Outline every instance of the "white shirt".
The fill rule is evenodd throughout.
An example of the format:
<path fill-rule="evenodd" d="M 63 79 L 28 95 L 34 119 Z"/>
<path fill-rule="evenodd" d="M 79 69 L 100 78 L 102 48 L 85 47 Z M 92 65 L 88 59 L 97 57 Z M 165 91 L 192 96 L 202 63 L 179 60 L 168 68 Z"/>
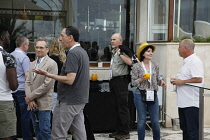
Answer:
<path fill-rule="evenodd" d="M 35 61 L 36 61 L 35 68 L 33 69 L 38 69 L 40 64 L 41 64 L 41 63 L 45 58 L 47 56 L 45 56 L 41 58 L 37 58 Z M 37 74 L 34 72 L 33 75 L 34 76 Z M 39 63 L 38 64 L 38 59 L 39 59 Z"/>
<path fill-rule="evenodd" d="M 204 71 L 203 64 L 196 54 L 195 53 L 191 55 L 184 59 L 184 63 L 182 67 L 180 69 L 178 75 L 178 79 L 185 80 L 186 80 L 197 77 L 201 77 L 202 79 L 202 83 L 188 83 L 190 84 L 202 87 L 204 83 Z M 181 86 L 177 86 L 177 103 L 178 107 L 182 108 L 191 107 L 199 107 L 199 88 L 186 85 L 179 85 Z"/>
<path fill-rule="evenodd" d="M 1 70 L 0 75 L 0 101 L 12 101 L 13 99 L 11 92 L 12 94 L 12 92 L 10 88 L 9 89 L 9 84 L 7 78 L 6 72 L 6 68 L 3 58 L 3 53 L 4 52 L 0 51 L 0 72 Z M 0 47 L 2 50 L 4 49 L 0 46 Z"/>

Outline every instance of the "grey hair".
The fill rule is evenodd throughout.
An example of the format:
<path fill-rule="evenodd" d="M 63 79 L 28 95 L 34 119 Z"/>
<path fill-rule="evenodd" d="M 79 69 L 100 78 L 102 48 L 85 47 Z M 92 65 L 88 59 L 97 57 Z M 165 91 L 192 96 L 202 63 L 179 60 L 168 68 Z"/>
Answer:
<path fill-rule="evenodd" d="M 185 46 L 189 48 L 190 50 L 194 50 L 195 45 L 193 41 L 194 40 L 188 39 L 183 39 L 185 40 L 181 40 L 183 41 L 181 42 L 183 46 Z"/>
<path fill-rule="evenodd" d="M 16 47 L 20 47 L 24 44 L 29 42 L 29 41 L 26 37 L 22 36 L 18 36 L 20 37 L 17 37 L 15 41 L 16 45 Z"/>
<path fill-rule="evenodd" d="M 115 36 L 116 34 L 118 38 L 122 40 L 122 37 L 120 33 L 115 33 Z"/>
<path fill-rule="evenodd" d="M 44 47 L 49 48 L 49 41 L 48 43 L 47 39 L 41 37 L 37 39 L 36 42 L 37 43 L 39 41 L 45 41 L 46 42 L 46 46 Z"/>

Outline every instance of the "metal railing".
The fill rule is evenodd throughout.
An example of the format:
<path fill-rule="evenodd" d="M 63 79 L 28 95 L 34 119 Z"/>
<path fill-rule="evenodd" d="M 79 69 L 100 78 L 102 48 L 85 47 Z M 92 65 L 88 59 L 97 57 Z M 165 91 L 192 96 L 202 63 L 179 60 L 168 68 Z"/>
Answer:
<path fill-rule="evenodd" d="M 210 90 L 210 88 L 201 87 L 189 84 L 184 84 L 186 85 L 199 88 L 199 140 L 203 140 L 204 138 L 204 96 L 210 96 L 210 94 L 206 94 L 205 95 L 204 90 Z"/>

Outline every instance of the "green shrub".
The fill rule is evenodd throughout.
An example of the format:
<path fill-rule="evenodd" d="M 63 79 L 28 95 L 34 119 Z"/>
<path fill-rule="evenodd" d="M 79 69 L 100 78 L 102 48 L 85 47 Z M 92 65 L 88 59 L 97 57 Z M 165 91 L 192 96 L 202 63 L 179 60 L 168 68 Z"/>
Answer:
<path fill-rule="evenodd" d="M 174 38 L 173 42 L 179 42 L 184 39 L 191 39 L 195 42 L 199 42 L 202 43 L 200 42 L 204 43 L 208 43 L 209 42 L 210 44 L 210 36 L 206 38 L 199 36 L 195 36 L 191 38 L 192 37 L 186 36 L 184 37 L 180 37 L 182 38 L 176 37 Z"/>
<path fill-rule="evenodd" d="M 193 39 L 194 42 L 206 42 L 206 38 L 199 36 L 194 36 Z"/>

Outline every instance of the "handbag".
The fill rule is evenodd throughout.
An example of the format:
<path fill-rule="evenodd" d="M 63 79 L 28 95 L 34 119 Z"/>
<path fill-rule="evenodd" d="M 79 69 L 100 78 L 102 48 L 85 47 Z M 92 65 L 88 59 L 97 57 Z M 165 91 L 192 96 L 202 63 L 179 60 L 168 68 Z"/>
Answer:
<path fill-rule="evenodd" d="M 145 98 L 147 98 L 147 94 L 146 90 L 142 90 L 138 89 L 140 92 L 142 99 L 143 102 L 151 103 L 155 103 L 155 99 L 157 98 L 157 91 L 154 91 L 154 101 L 149 101 Z"/>

